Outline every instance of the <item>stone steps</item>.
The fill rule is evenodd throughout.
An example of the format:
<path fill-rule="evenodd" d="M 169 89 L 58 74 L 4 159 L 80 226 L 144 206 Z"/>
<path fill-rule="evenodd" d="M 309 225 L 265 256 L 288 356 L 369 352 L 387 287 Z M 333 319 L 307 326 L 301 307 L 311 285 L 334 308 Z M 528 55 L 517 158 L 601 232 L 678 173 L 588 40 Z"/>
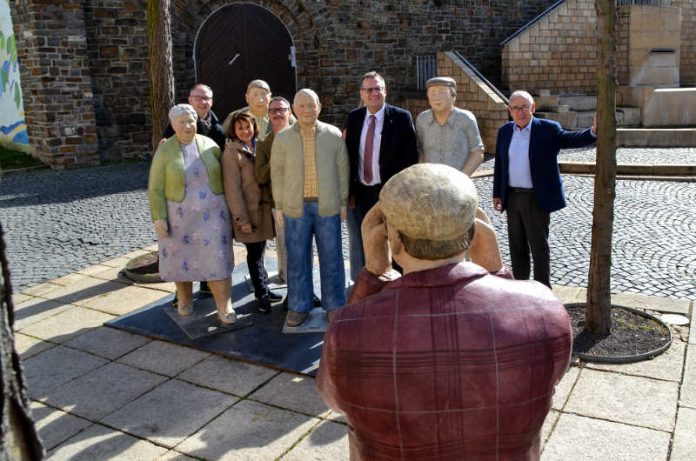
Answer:
<path fill-rule="evenodd" d="M 696 146 L 696 128 L 619 128 L 617 131 L 617 146 L 628 147 L 691 147 Z"/>

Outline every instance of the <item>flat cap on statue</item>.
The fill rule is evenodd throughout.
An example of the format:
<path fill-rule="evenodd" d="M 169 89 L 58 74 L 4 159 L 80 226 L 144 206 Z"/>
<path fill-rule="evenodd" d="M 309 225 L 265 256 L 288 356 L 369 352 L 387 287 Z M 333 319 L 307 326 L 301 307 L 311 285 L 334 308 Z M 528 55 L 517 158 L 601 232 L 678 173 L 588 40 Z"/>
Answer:
<path fill-rule="evenodd" d="M 430 88 L 432 86 L 445 86 L 457 89 L 456 88 L 456 82 L 453 78 L 449 77 L 435 77 L 430 79 L 426 83 L 426 88 Z"/>
<path fill-rule="evenodd" d="M 391 225 L 407 236 L 416 239 L 440 241 L 457 239 L 467 233 L 473 224 L 478 204 L 478 196 L 475 185 L 468 176 L 456 169 L 446 165 L 425 163 L 413 165 L 393 176 L 384 186 L 380 194 L 380 205 L 387 220 Z"/>

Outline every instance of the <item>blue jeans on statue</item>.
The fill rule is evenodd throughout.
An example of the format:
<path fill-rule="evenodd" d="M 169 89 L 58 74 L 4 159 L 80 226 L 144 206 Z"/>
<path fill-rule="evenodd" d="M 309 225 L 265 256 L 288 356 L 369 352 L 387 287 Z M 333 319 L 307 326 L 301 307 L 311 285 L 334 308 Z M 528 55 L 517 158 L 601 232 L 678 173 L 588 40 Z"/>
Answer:
<path fill-rule="evenodd" d="M 350 275 L 351 280 L 355 282 L 359 273 L 361 268 L 365 265 L 364 253 L 361 230 L 361 224 L 364 218 L 365 214 L 360 206 L 356 206 L 353 208 L 348 208 L 347 213 L 347 228 L 349 240 Z"/>
<path fill-rule="evenodd" d="M 345 303 L 345 275 L 342 252 L 340 215 L 324 217 L 319 216 L 317 202 L 304 202 L 302 218 L 295 218 L 284 215 L 287 252 L 287 263 L 288 305 L 290 310 L 300 312 L 310 312 L 313 308 L 313 276 L 312 237 L 315 237 L 319 258 L 322 307 L 326 310 L 332 310 L 342 307 Z"/>

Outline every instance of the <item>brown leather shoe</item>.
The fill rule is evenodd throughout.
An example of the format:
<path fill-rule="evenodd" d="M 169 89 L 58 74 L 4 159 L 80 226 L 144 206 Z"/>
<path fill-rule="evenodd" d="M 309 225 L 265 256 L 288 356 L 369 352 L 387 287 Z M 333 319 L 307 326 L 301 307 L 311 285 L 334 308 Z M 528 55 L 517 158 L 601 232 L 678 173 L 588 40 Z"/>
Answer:
<path fill-rule="evenodd" d="M 309 313 L 305 312 L 289 311 L 286 317 L 286 326 L 291 327 L 296 327 L 300 325 L 309 317 Z"/>

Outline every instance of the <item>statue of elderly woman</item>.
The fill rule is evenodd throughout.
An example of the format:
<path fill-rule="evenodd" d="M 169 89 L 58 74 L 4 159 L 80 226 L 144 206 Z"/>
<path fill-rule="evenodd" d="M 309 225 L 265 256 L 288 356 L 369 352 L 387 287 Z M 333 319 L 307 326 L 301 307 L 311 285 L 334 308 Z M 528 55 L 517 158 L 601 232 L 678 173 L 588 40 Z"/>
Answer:
<path fill-rule="evenodd" d="M 220 161 L 220 149 L 214 141 L 196 133 L 197 114 L 190 104 L 179 104 L 170 109 L 169 116 L 175 135 L 159 146 L 152 161 L 148 185 L 148 191 L 152 218 L 158 238 L 160 276 L 162 280 L 175 282 L 179 298 L 177 309 L 180 316 L 189 316 L 193 311 L 192 281 L 208 281 L 216 306 L 218 319 L 223 324 L 235 323 L 236 315 L 231 303 L 231 275 L 234 265 L 229 211 L 224 197 Z"/>

